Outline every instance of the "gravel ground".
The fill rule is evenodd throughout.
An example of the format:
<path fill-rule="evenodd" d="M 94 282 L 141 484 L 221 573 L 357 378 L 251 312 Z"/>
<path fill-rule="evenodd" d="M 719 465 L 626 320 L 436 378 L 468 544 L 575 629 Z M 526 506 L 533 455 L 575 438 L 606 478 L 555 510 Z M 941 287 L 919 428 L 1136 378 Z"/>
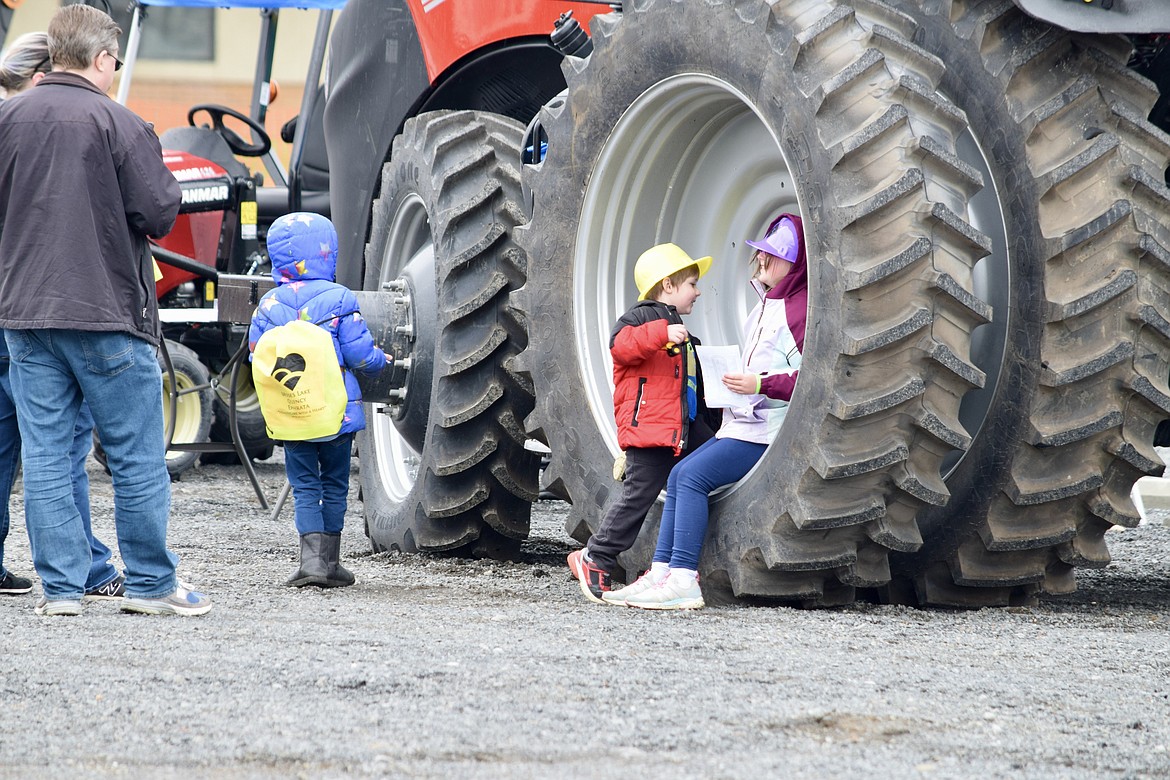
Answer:
<path fill-rule="evenodd" d="M 575 546 L 562 530 L 564 504 L 540 502 L 524 562 L 504 563 L 370 552 L 364 538 L 355 480 L 342 557 L 359 579 L 353 589 L 293 591 L 280 585 L 295 566 L 296 544 L 290 505 L 275 522 L 260 508 L 240 467 L 202 466 L 175 483 L 170 538 L 183 577 L 211 595 L 216 607 L 204 618 L 127 616 L 111 603 L 91 604 L 80 618 L 37 618 L 32 597 L 0 597 L 0 619 L 7 650 L 1 661 L 0 778 L 77 777 L 562 777 L 1003 778 L 1170 778 L 1170 532 L 1159 514 L 1140 528 L 1110 533 L 1114 563 L 1105 570 L 1081 573 L 1077 594 L 1044 600 L 1039 607 L 960 612 L 866 605 L 822 611 L 737 606 L 658 614 L 586 603 L 569 577 L 562 558 Z M 110 479 L 91 461 L 95 525 L 101 537 L 113 543 Z M 32 571 L 18 494 L 5 563 L 20 574 Z M 284 482 L 279 455 L 257 467 L 271 502 Z"/>

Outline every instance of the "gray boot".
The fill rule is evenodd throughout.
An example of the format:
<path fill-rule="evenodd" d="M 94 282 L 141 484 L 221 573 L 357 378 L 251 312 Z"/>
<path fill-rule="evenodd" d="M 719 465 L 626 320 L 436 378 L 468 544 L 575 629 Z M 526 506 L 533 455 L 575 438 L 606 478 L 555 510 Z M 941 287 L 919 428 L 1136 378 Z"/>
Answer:
<path fill-rule="evenodd" d="M 309 585 L 317 585 L 323 587 L 331 587 L 329 575 L 329 562 L 325 552 L 328 548 L 330 538 L 339 539 L 339 536 L 332 537 L 323 533 L 309 533 L 300 536 L 300 565 L 297 571 L 286 581 L 286 585 L 299 588 Z"/>
<path fill-rule="evenodd" d="M 325 538 L 322 549 L 322 555 L 328 567 L 327 578 L 328 582 L 324 587 L 341 587 L 350 586 L 355 583 L 355 576 L 340 564 L 340 548 L 341 538 L 340 534 L 324 534 Z"/>

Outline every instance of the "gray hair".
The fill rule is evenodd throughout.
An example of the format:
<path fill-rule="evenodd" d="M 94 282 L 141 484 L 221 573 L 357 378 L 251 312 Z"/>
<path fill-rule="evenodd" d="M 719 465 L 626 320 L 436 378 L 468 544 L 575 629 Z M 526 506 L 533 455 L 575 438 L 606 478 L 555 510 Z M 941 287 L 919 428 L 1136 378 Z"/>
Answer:
<path fill-rule="evenodd" d="M 50 58 L 46 32 L 31 32 L 20 36 L 8 48 L 0 64 L 0 86 L 6 94 L 10 95 L 24 89 L 37 72 L 46 73 L 51 70 Z"/>
<path fill-rule="evenodd" d="M 119 52 L 118 39 L 122 31 L 108 14 L 91 6 L 76 4 L 63 7 L 54 14 L 48 26 L 48 46 L 54 67 L 69 70 L 86 70 L 103 50 L 116 57 Z"/>

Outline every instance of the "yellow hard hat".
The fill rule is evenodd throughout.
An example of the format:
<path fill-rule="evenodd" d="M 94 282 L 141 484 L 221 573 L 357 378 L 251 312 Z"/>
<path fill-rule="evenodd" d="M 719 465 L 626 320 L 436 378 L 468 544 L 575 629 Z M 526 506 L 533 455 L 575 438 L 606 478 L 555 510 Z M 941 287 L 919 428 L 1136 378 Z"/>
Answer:
<path fill-rule="evenodd" d="M 697 265 L 700 278 L 708 271 L 712 262 L 712 257 L 708 256 L 693 260 L 683 249 L 672 243 L 664 243 L 652 247 L 641 254 L 635 265 L 634 280 L 639 292 L 638 301 L 645 300 L 648 293 L 655 285 L 667 277 L 691 265 Z"/>

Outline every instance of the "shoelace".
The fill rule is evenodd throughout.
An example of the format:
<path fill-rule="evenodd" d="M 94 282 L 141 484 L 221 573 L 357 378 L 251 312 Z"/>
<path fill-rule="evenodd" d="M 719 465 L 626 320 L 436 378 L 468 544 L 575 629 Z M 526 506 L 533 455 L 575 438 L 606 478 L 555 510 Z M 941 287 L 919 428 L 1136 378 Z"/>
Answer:
<path fill-rule="evenodd" d="M 665 588 L 670 579 L 669 575 L 660 581 L 654 584 L 650 589 L 661 589 Z"/>
<path fill-rule="evenodd" d="M 629 586 L 631 588 L 644 580 L 647 580 L 647 586 L 641 590 L 634 593 L 632 596 L 636 597 L 661 587 L 669 577 L 665 577 L 661 580 L 657 582 L 650 580 L 650 573 L 648 572 L 641 577 Z"/>

